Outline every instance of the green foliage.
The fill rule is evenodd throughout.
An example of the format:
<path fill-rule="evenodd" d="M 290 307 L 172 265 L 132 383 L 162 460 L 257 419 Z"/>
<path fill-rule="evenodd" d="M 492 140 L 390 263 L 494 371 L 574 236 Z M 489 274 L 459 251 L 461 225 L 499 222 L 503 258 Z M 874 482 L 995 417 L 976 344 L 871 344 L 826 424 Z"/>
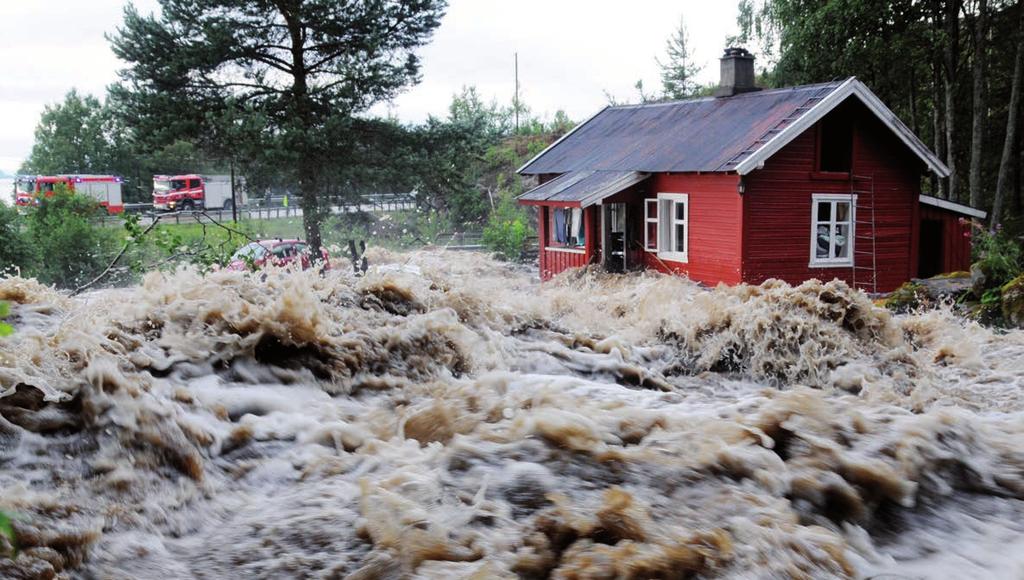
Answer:
<path fill-rule="evenodd" d="M 16 535 L 13 528 L 11 516 L 0 509 L 0 536 L 3 536 L 11 546 L 11 553 L 3 555 L 12 559 L 17 557 L 18 552 Z"/>
<path fill-rule="evenodd" d="M 15 207 L 0 203 L 0 250 L 0 275 L 12 273 L 18 268 L 32 262 L 34 258 L 33 248 L 22 226 L 22 220 Z"/>
<path fill-rule="evenodd" d="M 35 254 L 33 262 L 25 267 L 26 273 L 44 283 L 66 288 L 73 288 L 91 279 L 103 271 L 112 255 L 116 240 L 112 231 L 97 226 L 93 221 L 100 211 L 98 204 L 87 196 L 76 195 L 62 186 L 58 186 L 51 197 L 42 198 L 38 207 L 31 209 L 27 215 L 27 235 Z"/>
<path fill-rule="evenodd" d="M 527 213 L 519 206 L 511 192 L 502 191 L 499 197 L 499 201 L 495 209 L 490 215 L 483 231 L 483 244 L 501 258 L 507 260 L 520 260 L 525 242 L 529 234 Z"/>
<path fill-rule="evenodd" d="M 2 322 L 3 319 L 9 316 L 10 312 L 10 305 L 5 301 L 0 301 L 0 337 L 10 336 L 13 332 L 13 327 L 6 323 Z M 2 521 L 0 521 L 0 526 L 2 526 Z M 0 516 L 2 516 L 1 512 Z"/>
<path fill-rule="evenodd" d="M 993 289 L 997 289 L 1020 275 L 1024 270 L 1024 251 L 1019 238 L 1014 238 L 999 226 L 991 232 L 980 224 L 972 221 L 973 237 L 972 247 L 974 255 L 975 264 L 986 276 L 986 287 Z"/>
<path fill-rule="evenodd" d="M 467 87 L 454 96 L 446 119 L 430 118 L 424 125 L 411 128 L 407 154 L 409 161 L 407 173 L 415 176 L 417 189 L 425 194 L 426 203 L 433 209 L 448 213 L 455 226 L 478 226 L 484 223 L 492 205 L 492 197 L 507 180 L 516 188 L 521 188 L 515 170 L 575 125 L 561 110 L 549 122 L 531 115 L 528 107 L 520 102 L 520 126 L 517 132 L 511 121 L 513 108 L 504 108 L 493 102 L 485 104 L 474 87 Z"/>
<path fill-rule="evenodd" d="M 66 173 L 113 173 L 124 155 L 123 150 L 113 137 L 120 132 L 115 130 L 116 120 L 109 110 L 96 98 L 88 95 L 82 96 L 73 88 L 65 97 L 63 102 L 45 107 L 35 131 L 35 141 L 29 156 L 22 165 L 21 172 L 51 175 Z"/>

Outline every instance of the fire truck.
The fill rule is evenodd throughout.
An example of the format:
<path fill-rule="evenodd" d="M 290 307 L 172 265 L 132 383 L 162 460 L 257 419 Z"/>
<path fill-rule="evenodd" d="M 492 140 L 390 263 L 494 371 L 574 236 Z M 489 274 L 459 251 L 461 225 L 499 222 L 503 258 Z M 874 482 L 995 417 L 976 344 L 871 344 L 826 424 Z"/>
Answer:
<path fill-rule="evenodd" d="M 23 207 L 38 205 L 40 199 L 53 196 L 55 189 L 60 184 L 65 185 L 69 191 L 87 195 L 97 200 L 107 213 L 112 215 L 121 213 L 125 210 L 122 198 L 122 178 L 112 175 L 96 175 L 72 174 L 70 175 L 44 176 L 18 176 L 15 181 L 15 205 Z"/>
<path fill-rule="evenodd" d="M 153 204 L 155 210 L 166 211 L 188 211 L 205 208 L 230 210 L 235 202 L 240 206 L 247 204 L 247 198 L 239 177 L 235 179 L 235 194 L 233 202 L 231 175 L 207 175 L 189 174 L 187 175 L 156 175 L 153 179 Z"/>

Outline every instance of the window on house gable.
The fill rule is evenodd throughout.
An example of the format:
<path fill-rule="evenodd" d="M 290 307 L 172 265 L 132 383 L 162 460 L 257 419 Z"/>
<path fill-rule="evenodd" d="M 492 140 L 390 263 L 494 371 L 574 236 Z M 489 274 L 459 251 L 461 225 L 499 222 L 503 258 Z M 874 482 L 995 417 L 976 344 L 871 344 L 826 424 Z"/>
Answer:
<path fill-rule="evenodd" d="M 645 200 L 645 250 L 657 253 L 660 258 L 672 261 L 688 262 L 688 194 L 659 193 L 656 199 Z"/>
<path fill-rule="evenodd" d="M 549 219 L 548 224 L 549 233 L 548 246 L 553 247 L 581 248 L 585 246 L 585 228 L 583 222 L 583 210 L 579 208 L 569 208 L 555 207 L 548 210 Z"/>
<path fill-rule="evenodd" d="M 819 171 L 826 172 L 850 173 L 852 164 L 853 142 L 853 133 L 852 122 L 848 114 L 829 114 L 823 119 L 820 126 L 819 153 Z"/>
<path fill-rule="evenodd" d="M 815 194 L 812 201 L 811 266 L 852 266 L 854 232 L 854 210 L 857 196 Z"/>

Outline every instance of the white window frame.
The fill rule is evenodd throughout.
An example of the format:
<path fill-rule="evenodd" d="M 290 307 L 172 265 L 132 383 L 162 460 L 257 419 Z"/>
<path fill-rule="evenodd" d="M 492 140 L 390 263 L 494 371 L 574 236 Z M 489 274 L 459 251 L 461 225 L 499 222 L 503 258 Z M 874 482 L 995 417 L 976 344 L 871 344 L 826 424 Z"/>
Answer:
<path fill-rule="evenodd" d="M 658 204 L 658 257 L 665 260 L 684 263 L 688 262 L 688 240 L 690 232 L 689 219 L 689 207 L 688 194 L 682 193 L 671 193 L 659 192 L 657 196 Z M 677 251 L 676 226 L 681 224 L 685 226 L 685 238 L 683 242 L 683 251 Z M 683 204 L 685 210 L 683 219 L 677 219 L 675 209 L 676 204 Z"/>
<path fill-rule="evenodd" d="M 657 198 L 644 198 L 644 249 L 648 252 L 658 252 L 659 247 L 658 240 L 661 231 L 661 227 L 659 223 L 659 212 L 660 203 Z M 656 235 L 652 246 L 650 238 L 650 229 L 648 224 L 654 223 L 656 227 Z M 655 211 L 653 216 L 651 215 L 650 208 L 653 205 Z"/>
<path fill-rule="evenodd" d="M 856 194 L 812 194 L 810 229 L 810 256 L 809 267 L 816 268 L 853 267 L 856 235 Z M 829 255 L 833 255 L 835 246 L 835 226 L 849 224 L 847 257 L 841 258 L 817 258 L 817 229 L 819 225 L 829 225 L 830 238 Z M 850 208 L 847 220 L 837 222 L 835 206 L 837 202 L 848 203 Z M 818 207 L 820 203 L 830 203 L 830 218 L 827 222 L 818 220 Z"/>

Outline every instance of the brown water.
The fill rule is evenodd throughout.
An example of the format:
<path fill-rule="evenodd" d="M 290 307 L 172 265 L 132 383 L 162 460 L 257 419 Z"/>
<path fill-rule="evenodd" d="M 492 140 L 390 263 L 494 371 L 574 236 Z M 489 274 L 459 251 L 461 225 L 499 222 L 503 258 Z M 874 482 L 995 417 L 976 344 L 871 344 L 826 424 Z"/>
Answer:
<path fill-rule="evenodd" d="M 541 287 L 529 269 L 515 269 L 469 253 L 373 254 L 368 277 L 272 272 L 263 279 L 237 273 L 150 275 L 143 286 L 70 299 L 20 278 L 0 281 L 0 300 L 12 300 L 17 336 L 0 342 L 0 509 L 15 513 L 20 552 L 16 560 L 0 559 L 0 577 L 158 578 L 790 578 L 1024 578 L 1024 332 L 994 333 L 944 311 L 894 318 L 840 283 L 702 289 L 680 278 L 573 273 Z"/>

